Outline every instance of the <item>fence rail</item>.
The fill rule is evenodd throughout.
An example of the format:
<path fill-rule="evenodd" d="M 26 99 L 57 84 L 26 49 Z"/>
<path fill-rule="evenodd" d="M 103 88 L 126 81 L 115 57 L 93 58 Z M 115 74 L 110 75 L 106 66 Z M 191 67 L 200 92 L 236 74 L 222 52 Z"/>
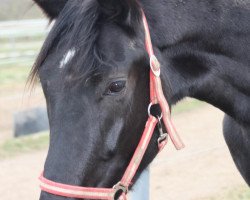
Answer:
<path fill-rule="evenodd" d="M 33 60 L 37 54 L 44 39 L 53 25 L 53 23 L 49 24 L 48 20 L 42 19 L 37 20 L 26 20 L 16 21 L 0 22 L 0 65 L 3 65 L 11 63 Z"/>
<path fill-rule="evenodd" d="M 42 35 L 46 34 L 51 26 L 47 20 L 43 19 L 38 19 L 40 20 L 28 20 L 14 21 L 0 22 L 0 39 L 14 37 L 27 37 L 31 36 Z"/>

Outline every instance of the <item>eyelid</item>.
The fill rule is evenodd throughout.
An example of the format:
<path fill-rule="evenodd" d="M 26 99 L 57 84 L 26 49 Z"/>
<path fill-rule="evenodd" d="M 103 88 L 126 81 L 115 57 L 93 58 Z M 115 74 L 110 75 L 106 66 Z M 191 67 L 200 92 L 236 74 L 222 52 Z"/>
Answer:
<path fill-rule="evenodd" d="M 108 83 L 107 81 L 107 85 L 109 85 L 114 82 L 121 81 L 126 81 L 128 80 L 124 77 L 118 77 L 114 78 L 109 79 Z"/>

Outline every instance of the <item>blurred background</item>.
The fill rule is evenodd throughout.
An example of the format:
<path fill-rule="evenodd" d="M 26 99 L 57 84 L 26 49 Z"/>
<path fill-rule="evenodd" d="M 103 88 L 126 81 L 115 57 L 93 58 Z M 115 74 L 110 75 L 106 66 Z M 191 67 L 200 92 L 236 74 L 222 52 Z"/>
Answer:
<path fill-rule="evenodd" d="M 42 170 L 48 147 L 48 124 L 44 96 L 38 83 L 32 91 L 26 81 L 30 70 L 50 28 L 48 21 L 31 0 L 0 0 L 0 187 L 0 200 L 36 200 L 40 197 L 37 178 Z M 233 163 L 229 152 L 223 139 L 222 128 L 223 113 L 217 109 L 204 103 L 191 99 L 187 99 L 174 108 L 174 121 L 187 147 L 180 152 L 176 152 L 170 143 L 153 163 L 150 168 L 150 200 L 250 200 L 250 191 L 242 179 Z"/>

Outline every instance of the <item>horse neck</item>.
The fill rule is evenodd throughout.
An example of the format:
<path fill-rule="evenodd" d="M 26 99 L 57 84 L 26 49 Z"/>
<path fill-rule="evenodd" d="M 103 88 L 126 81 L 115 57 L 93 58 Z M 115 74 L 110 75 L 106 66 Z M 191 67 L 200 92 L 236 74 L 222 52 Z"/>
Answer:
<path fill-rule="evenodd" d="M 221 16 L 228 15 L 230 10 L 230 3 L 224 5 L 229 8 L 220 10 L 221 14 L 217 16 L 213 14 L 210 7 L 199 3 L 199 10 L 195 10 L 192 4 L 197 4 L 197 1 L 193 1 L 187 5 L 197 16 L 193 18 L 192 12 L 182 12 L 186 9 L 183 5 L 179 13 L 168 7 L 166 12 L 163 5 L 156 14 L 149 15 L 149 24 L 151 28 L 152 38 L 158 57 L 160 57 L 162 64 L 163 77 L 166 90 L 171 86 L 172 92 L 170 99 L 172 105 L 173 104 L 185 97 L 192 97 L 206 102 L 220 109 L 240 123 L 244 125 L 250 124 L 250 58 L 248 52 L 250 52 L 250 35 L 245 33 L 250 32 L 250 26 L 247 20 L 243 20 L 239 17 L 231 18 L 229 24 L 228 19 Z M 244 9 L 239 8 L 238 12 L 244 17 L 246 14 Z M 231 24 L 242 24 L 237 28 Z M 179 15 L 177 19 L 170 16 Z M 188 23 L 185 19 L 191 19 Z M 202 17 L 206 14 L 206 18 Z"/>
<path fill-rule="evenodd" d="M 221 55 L 210 54 L 199 52 L 195 54 L 184 54 L 174 58 L 169 57 L 169 54 L 165 55 L 166 66 L 163 66 L 165 75 L 169 80 L 172 91 L 170 99 L 172 105 L 185 97 L 192 97 L 206 102 L 220 109 L 229 115 L 237 121 L 244 124 L 250 124 L 250 68 L 242 63 Z M 165 86 L 167 89 L 168 85 Z"/>

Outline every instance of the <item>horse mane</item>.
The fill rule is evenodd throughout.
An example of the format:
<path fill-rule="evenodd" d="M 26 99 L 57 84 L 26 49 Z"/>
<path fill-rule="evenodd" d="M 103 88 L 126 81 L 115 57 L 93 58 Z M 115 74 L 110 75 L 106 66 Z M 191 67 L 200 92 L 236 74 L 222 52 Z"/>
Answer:
<path fill-rule="evenodd" d="M 72 48 L 76 48 L 76 55 L 73 59 L 74 64 L 69 69 L 73 78 L 76 79 L 87 77 L 91 73 L 97 70 L 104 63 L 103 58 L 100 52 L 97 47 L 97 41 L 100 31 L 102 24 L 105 19 L 108 24 L 112 19 L 114 22 L 119 13 L 114 13 L 107 18 L 107 16 L 103 16 L 102 8 L 100 6 L 97 1 L 89 0 L 81 1 L 83 0 L 79 0 L 75 1 L 69 1 L 65 6 L 63 10 L 57 19 L 44 44 L 33 66 L 28 79 L 33 85 L 38 76 L 39 71 L 47 57 L 49 56 L 52 50 L 60 49 L 62 45 L 65 51 L 65 52 Z M 132 29 L 137 27 L 140 20 L 139 14 L 140 10 L 139 9 L 136 18 L 139 20 L 131 20 L 132 24 L 130 22 L 129 27 L 122 23 L 124 29 L 127 33 L 132 35 L 133 33 Z M 133 14 L 134 14 L 136 8 L 132 8 Z"/>

